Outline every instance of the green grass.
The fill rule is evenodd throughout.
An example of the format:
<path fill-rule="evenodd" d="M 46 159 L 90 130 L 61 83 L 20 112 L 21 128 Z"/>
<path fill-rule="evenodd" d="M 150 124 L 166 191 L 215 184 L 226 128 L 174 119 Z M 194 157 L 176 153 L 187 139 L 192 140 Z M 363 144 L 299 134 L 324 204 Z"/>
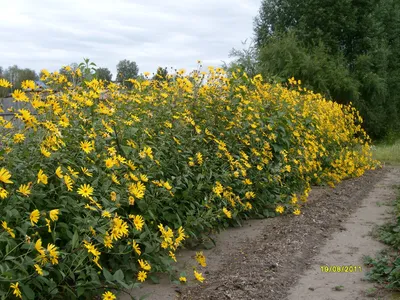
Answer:
<path fill-rule="evenodd" d="M 364 256 L 364 264 L 370 268 L 366 274 L 366 279 L 372 282 L 376 282 L 380 287 L 395 291 L 400 291 L 400 187 L 397 191 L 398 195 L 395 201 L 395 208 L 393 212 L 393 217 L 392 221 L 380 226 L 376 231 L 375 237 L 376 237 L 382 242 L 389 246 L 374 257 L 368 256 Z"/>
<path fill-rule="evenodd" d="M 381 144 L 375 145 L 372 147 L 373 155 L 374 158 L 382 162 L 393 164 L 400 164 L 400 140 L 397 140 L 395 143 L 391 144 Z"/>

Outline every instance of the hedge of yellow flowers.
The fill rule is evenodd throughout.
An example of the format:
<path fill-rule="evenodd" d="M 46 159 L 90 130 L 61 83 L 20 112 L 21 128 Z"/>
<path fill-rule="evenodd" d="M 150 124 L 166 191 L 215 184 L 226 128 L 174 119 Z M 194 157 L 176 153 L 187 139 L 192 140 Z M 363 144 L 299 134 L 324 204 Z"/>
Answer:
<path fill-rule="evenodd" d="M 204 280 L 201 268 L 206 265 L 203 253 L 196 253 L 197 264 L 193 273 L 176 275 L 173 271 L 176 260 L 175 253 L 188 240 L 202 240 L 205 236 L 249 217 L 271 217 L 284 213 L 299 215 L 313 183 L 333 185 L 346 178 L 359 176 L 376 165 L 371 156 L 368 137 L 361 127 L 362 120 L 354 108 L 337 104 L 302 87 L 300 81 L 290 79 L 287 85 L 265 83 L 260 75 L 250 78 L 239 70 L 227 76 L 222 69 L 209 68 L 208 72 L 194 71 L 187 75 L 183 69 L 163 80 L 129 80 L 131 88 L 95 80 L 85 81 L 80 71 L 66 70 L 73 79 L 70 83 L 65 75 L 43 71 L 43 79 L 53 90 L 27 93 L 36 86 L 32 81 L 23 82 L 22 89 L 13 92 L 14 101 L 22 103 L 24 107 L 14 111 L 15 115 L 10 121 L 0 116 L 0 224 L 0 297 L 31 299 L 67 298 L 72 299 L 103 295 L 103 299 L 115 299 L 115 290 L 132 288 L 159 272 L 169 272 L 182 282 L 193 279 Z M 10 83 L 1 78 L 0 87 L 11 87 Z"/>

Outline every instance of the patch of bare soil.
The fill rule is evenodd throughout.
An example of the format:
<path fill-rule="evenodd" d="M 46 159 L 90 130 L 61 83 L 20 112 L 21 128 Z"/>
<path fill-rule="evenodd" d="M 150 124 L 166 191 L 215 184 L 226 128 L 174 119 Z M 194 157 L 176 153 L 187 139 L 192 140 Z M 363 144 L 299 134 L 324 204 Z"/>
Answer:
<path fill-rule="evenodd" d="M 239 235 L 236 239 L 226 239 L 228 243 L 219 247 L 219 253 L 213 253 L 218 266 L 211 269 L 207 267 L 206 281 L 202 285 L 183 287 L 174 287 L 175 297 L 161 297 L 157 299 L 172 299 L 176 297 L 180 299 L 347 299 L 364 299 L 367 295 L 363 292 L 369 286 L 361 280 L 364 272 L 352 273 L 322 273 L 320 265 L 351 265 L 362 266 L 362 255 L 367 254 L 372 255 L 383 246 L 368 236 L 374 225 L 384 222 L 382 217 L 388 208 L 381 204 L 394 198 L 393 185 L 400 183 L 399 168 L 385 168 L 380 170 L 370 171 L 361 177 L 344 181 L 335 188 L 317 188 L 312 191 L 307 205 L 303 208 L 301 216 L 288 215 L 263 221 L 250 236 Z M 211 268 L 213 262 L 208 260 Z"/>

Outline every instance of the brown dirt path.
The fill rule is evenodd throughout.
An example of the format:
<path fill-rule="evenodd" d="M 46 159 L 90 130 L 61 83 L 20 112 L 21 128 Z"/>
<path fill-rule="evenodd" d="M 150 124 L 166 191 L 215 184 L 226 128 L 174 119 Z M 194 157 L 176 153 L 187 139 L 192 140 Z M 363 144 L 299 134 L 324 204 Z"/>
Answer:
<path fill-rule="evenodd" d="M 289 299 L 316 299 L 320 300 L 343 299 L 365 299 L 363 292 L 373 285 L 361 280 L 363 273 L 321 273 L 320 265 L 353 265 L 362 266 L 362 256 L 366 254 L 373 255 L 384 246 L 374 240 L 369 234 L 375 225 L 383 223 L 389 206 L 381 205 L 395 198 L 393 186 L 400 184 L 400 168 L 388 168 L 367 172 L 363 177 L 343 181 L 335 189 L 327 188 L 316 188 L 312 191 L 307 205 L 303 210 L 303 214 L 298 217 L 291 215 L 270 219 L 249 221 L 242 227 L 227 230 L 216 237 L 217 246 L 210 250 L 204 250 L 209 265 L 202 271 L 206 278 L 204 284 L 184 286 L 171 284 L 167 278 L 162 278 L 161 283 L 156 285 L 147 284 L 131 293 L 137 296 L 152 293 L 145 299 L 194 299 Z M 192 257 L 194 251 L 185 250 L 180 253 L 178 259 L 182 267 L 190 273 L 194 264 Z M 337 286 L 343 286 L 339 292 L 331 289 Z"/>

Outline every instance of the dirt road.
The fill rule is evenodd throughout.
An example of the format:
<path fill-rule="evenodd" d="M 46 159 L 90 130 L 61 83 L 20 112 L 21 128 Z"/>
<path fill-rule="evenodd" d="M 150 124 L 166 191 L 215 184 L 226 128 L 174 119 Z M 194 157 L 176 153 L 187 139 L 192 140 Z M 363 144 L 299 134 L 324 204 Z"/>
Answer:
<path fill-rule="evenodd" d="M 390 206 L 386 205 L 396 198 L 395 185 L 400 185 L 400 168 L 385 168 L 381 170 L 372 171 L 359 178 L 344 181 L 335 188 L 315 188 L 310 195 L 309 201 L 299 217 L 290 215 L 272 219 L 248 221 L 243 227 L 227 230 L 217 237 L 217 246 L 210 250 L 203 250 L 208 260 L 208 266 L 202 271 L 206 278 L 205 283 L 186 286 L 170 284 L 166 277 L 157 285 L 148 284 L 131 294 L 138 295 L 150 294 L 147 299 L 271 299 L 275 300 L 282 299 L 295 300 L 300 299 L 332 300 L 337 299 L 374 299 L 365 295 L 374 285 L 361 280 L 366 270 L 362 263 L 363 255 L 374 255 L 384 246 L 372 238 L 370 234 L 375 225 L 382 224 L 390 215 Z M 181 267 L 190 273 L 194 264 L 192 257 L 194 250 L 180 252 Z M 339 273 L 323 272 L 320 266 L 344 266 L 356 266 L 358 272 Z"/>

